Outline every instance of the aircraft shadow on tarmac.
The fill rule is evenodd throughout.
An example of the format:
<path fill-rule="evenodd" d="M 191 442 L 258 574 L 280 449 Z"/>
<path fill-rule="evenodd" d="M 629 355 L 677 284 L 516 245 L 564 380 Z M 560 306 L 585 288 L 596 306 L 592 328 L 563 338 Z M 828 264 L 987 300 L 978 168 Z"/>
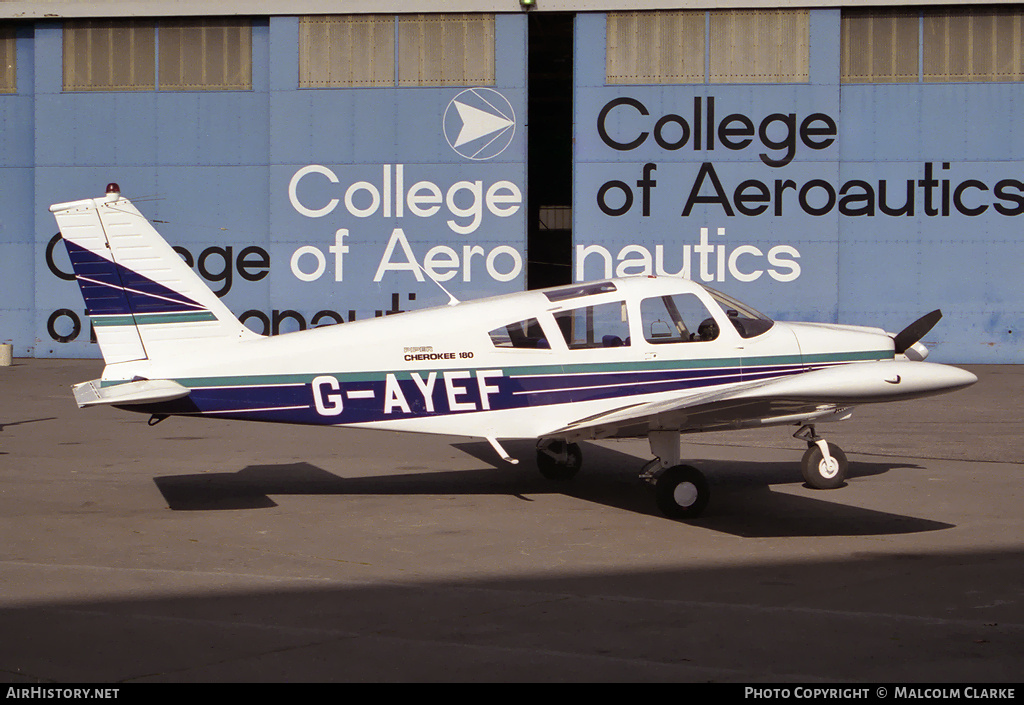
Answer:
<path fill-rule="evenodd" d="M 610 448 L 587 444 L 587 466 L 574 480 L 560 484 L 542 478 L 531 461 L 513 467 L 495 459 L 487 442 L 454 443 L 454 447 L 485 463 L 481 469 L 394 474 L 344 478 L 306 462 L 272 465 L 252 465 L 233 473 L 207 473 L 158 477 L 153 480 L 172 510 L 185 511 L 257 509 L 277 506 L 271 495 L 509 495 L 530 502 L 529 496 L 556 493 L 639 514 L 660 517 L 652 493 L 636 477 L 643 460 Z M 829 491 L 814 491 L 814 497 L 772 491 L 771 485 L 803 485 L 797 462 L 765 462 L 708 460 L 698 463 L 712 485 L 712 500 L 706 513 L 689 524 L 742 537 L 825 536 L 857 536 L 913 533 L 952 528 L 951 524 L 845 505 L 828 500 Z M 850 461 L 849 478 L 875 475 L 914 465 Z M 532 457 L 532 445 L 519 448 L 509 442 L 509 450 L 522 458 Z"/>
<path fill-rule="evenodd" d="M 0 422 L 0 431 L 2 431 L 8 427 L 39 422 L 56 420 L 58 417 L 44 417 L 46 418 L 28 419 L 19 421 L 7 422 Z"/>
<path fill-rule="evenodd" d="M 7 427 L 39 422 L 56 420 L 57 417 L 47 417 L 45 418 L 31 419 L 9 422 L 0 422 L 0 432 L 4 431 Z M 7 455 L 7 451 L 0 451 L 0 455 Z"/>

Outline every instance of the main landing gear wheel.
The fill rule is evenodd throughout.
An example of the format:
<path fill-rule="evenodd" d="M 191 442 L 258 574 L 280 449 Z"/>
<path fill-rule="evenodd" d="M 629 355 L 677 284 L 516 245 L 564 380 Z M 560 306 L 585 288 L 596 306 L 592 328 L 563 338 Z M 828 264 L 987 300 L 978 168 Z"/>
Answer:
<path fill-rule="evenodd" d="M 830 458 L 825 458 L 818 444 L 812 442 L 803 456 L 801 463 L 802 474 L 807 484 L 816 489 L 834 489 L 840 487 L 844 484 L 847 471 L 848 463 L 845 453 L 836 445 L 830 442 L 827 443 Z"/>
<path fill-rule="evenodd" d="M 657 505 L 662 512 L 670 518 L 683 520 L 697 517 L 705 510 L 709 499 L 709 486 L 703 474 L 693 466 L 679 465 L 664 470 L 658 477 L 654 486 Z"/>
<path fill-rule="evenodd" d="M 564 481 L 572 479 L 578 472 L 582 465 L 582 453 L 577 443 L 566 443 L 562 441 L 554 441 L 545 445 L 538 447 L 536 459 L 538 467 L 542 475 L 549 480 Z"/>

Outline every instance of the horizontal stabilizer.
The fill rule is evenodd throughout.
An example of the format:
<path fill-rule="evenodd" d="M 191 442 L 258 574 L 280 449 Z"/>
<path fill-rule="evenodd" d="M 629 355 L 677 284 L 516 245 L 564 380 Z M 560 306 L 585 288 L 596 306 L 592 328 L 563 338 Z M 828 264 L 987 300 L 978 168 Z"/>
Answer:
<path fill-rule="evenodd" d="M 169 401 L 187 396 L 191 390 L 172 380 L 140 380 L 101 387 L 101 380 L 94 380 L 73 386 L 76 402 L 80 408 L 101 405 L 128 405 Z"/>

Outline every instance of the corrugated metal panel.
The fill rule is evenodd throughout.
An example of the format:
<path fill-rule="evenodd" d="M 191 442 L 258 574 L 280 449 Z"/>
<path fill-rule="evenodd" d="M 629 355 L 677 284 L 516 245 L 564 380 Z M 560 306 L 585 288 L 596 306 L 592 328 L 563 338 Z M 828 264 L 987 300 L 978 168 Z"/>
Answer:
<path fill-rule="evenodd" d="M 809 78 L 809 15 L 807 10 L 724 10 L 710 12 L 710 83 L 724 83 L 807 82 Z"/>
<path fill-rule="evenodd" d="M 844 12 L 842 16 L 841 35 L 842 56 L 841 81 L 848 83 L 912 82 L 918 80 L 919 40 L 919 17 L 917 12 L 887 9 L 873 9 L 866 11 Z"/>
<path fill-rule="evenodd" d="M 1022 14 L 1020 9 L 974 10 L 954 9 L 925 11 L 923 18 L 924 48 L 923 53 L 923 79 L 929 82 L 962 81 L 1018 81 L 1024 79 L 1024 67 L 1022 63 Z"/>
<path fill-rule="evenodd" d="M 248 90 L 252 88 L 251 26 L 248 20 L 217 18 L 213 19 L 161 20 L 159 26 L 159 85 L 162 90 Z"/>
<path fill-rule="evenodd" d="M 15 30 L 13 26 L 0 26 L 0 93 L 13 93 L 17 91 L 16 78 L 16 41 Z"/>
<path fill-rule="evenodd" d="M 389 15 L 344 15 L 340 16 L 307 16 L 299 19 L 299 87 L 359 87 L 395 85 L 394 57 L 394 17 Z"/>
<path fill-rule="evenodd" d="M 63 89 L 67 91 L 104 91 L 153 90 L 155 86 L 155 23 L 151 20 L 84 20 L 65 23 L 63 49 Z"/>
<path fill-rule="evenodd" d="M 705 13 L 701 11 L 667 11 L 663 12 L 613 12 L 608 15 L 606 39 L 606 70 L 608 83 L 618 84 L 671 83 L 703 83 L 705 73 Z"/>
<path fill-rule="evenodd" d="M 685 10 L 657 12 L 616 12 L 608 14 L 606 34 L 606 76 L 608 84 L 682 84 L 705 83 L 724 83 L 807 82 L 809 78 L 809 13 L 805 10 L 756 9 L 752 10 L 714 10 L 710 12 Z"/>
<path fill-rule="evenodd" d="M 446 14 L 399 16 L 398 21 L 398 43 L 399 70 L 398 86 L 495 85 L 495 56 L 494 52 L 495 34 L 493 15 Z"/>

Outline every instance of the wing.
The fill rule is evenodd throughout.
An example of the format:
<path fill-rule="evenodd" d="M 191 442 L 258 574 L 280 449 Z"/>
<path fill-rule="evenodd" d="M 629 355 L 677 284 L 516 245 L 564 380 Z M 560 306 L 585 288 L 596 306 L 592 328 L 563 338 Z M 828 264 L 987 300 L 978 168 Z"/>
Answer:
<path fill-rule="evenodd" d="M 973 383 L 975 376 L 956 368 L 931 363 L 896 360 L 848 364 L 803 372 L 781 378 L 737 383 L 726 388 L 667 399 L 630 404 L 577 420 L 547 434 L 543 437 L 572 439 L 646 435 L 649 430 L 677 430 L 681 432 L 733 429 L 777 424 L 806 422 L 837 413 L 857 404 L 902 400 L 950 391 Z"/>

